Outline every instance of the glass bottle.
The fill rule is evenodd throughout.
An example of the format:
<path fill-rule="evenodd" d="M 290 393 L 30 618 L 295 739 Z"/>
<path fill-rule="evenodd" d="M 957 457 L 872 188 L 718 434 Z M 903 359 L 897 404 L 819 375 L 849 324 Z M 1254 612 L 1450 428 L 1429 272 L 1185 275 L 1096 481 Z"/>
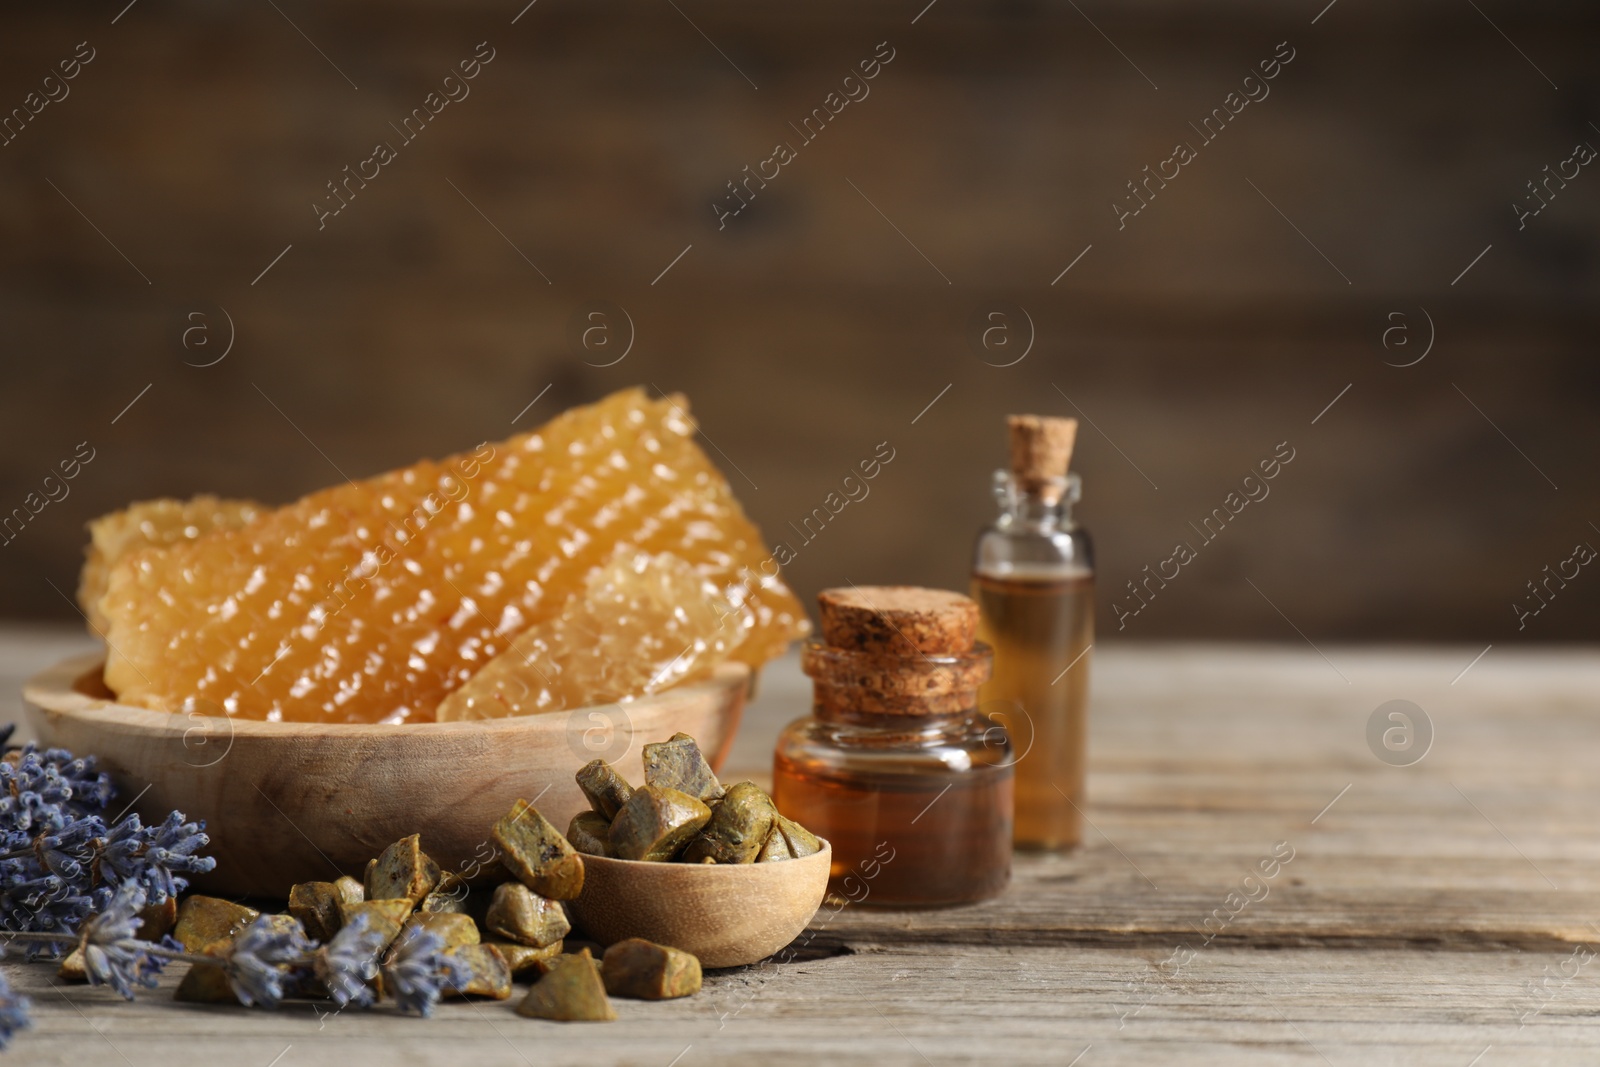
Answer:
<path fill-rule="evenodd" d="M 832 844 L 831 892 L 870 906 L 923 907 L 965 903 L 998 895 L 1010 881 L 1014 756 L 1005 727 L 977 710 L 977 687 L 990 671 L 990 650 L 974 640 L 977 611 L 970 599 L 949 592 L 935 595 L 966 604 L 965 639 L 930 641 L 902 611 L 903 593 L 927 594 L 933 591 L 855 587 L 821 594 L 824 639 L 812 639 L 803 646 L 802 667 L 814 682 L 814 714 L 788 725 L 775 749 L 773 798 L 780 811 Z M 872 646 L 830 626 L 830 598 L 841 595 L 870 601 L 892 630 L 914 635 L 900 650 Z"/>
<path fill-rule="evenodd" d="M 979 636 L 994 649 L 994 673 L 980 691 L 980 708 L 1005 720 L 1020 750 L 1017 756 L 1015 842 L 1020 849 L 1065 849 L 1079 844 L 1084 791 L 1089 661 L 1094 639 L 1094 566 L 1090 537 L 1072 519 L 1072 506 L 1080 498 L 1079 478 L 1066 472 L 1076 420 L 1038 419 L 1021 426 L 1012 418 L 1012 470 L 995 472 L 994 484 L 1001 515 L 977 537 L 972 589 L 981 611 Z M 1054 448 L 1041 447 L 1038 437 L 1052 433 L 1056 438 Z M 1018 441 L 1032 433 L 1034 441 Z"/>

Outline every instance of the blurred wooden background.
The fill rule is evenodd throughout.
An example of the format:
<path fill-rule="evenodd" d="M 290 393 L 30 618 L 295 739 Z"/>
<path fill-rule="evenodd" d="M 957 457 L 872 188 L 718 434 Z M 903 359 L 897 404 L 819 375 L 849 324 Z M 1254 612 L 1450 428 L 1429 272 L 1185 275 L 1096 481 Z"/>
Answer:
<path fill-rule="evenodd" d="M 20 505 L 85 440 L 96 458 L 0 551 L 0 615 L 67 618 L 86 519 L 136 498 L 210 490 L 280 502 L 321 485 L 496 439 L 628 383 L 685 391 L 749 511 L 775 540 L 885 440 L 897 458 L 787 569 L 802 595 L 847 580 L 963 586 L 973 532 L 989 517 L 988 474 L 1005 457 L 1001 417 L 1012 410 L 1081 415 L 1082 517 L 1099 539 L 1103 617 L 1127 580 L 1158 561 L 1284 440 L 1297 458 L 1149 607 L 1116 636 L 1504 642 L 1600 638 L 1600 574 L 1587 567 L 1520 631 L 1512 604 L 1584 540 L 1600 545 L 1596 496 L 1600 167 L 1583 167 L 1520 232 L 1511 205 L 1583 140 L 1600 147 L 1596 8 L 1575 2 L 1269 3 L 818 2 L 797 6 L 678 0 L 216 5 L 116 0 L 13 8 L 0 17 L 0 109 L 19 107 L 86 40 L 95 58 L 0 151 L 0 514 Z M 1191 131 L 1282 41 L 1295 57 L 1210 145 Z M 810 145 L 792 130 L 883 42 L 895 57 Z M 486 40 L 495 57 L 411 144 L 392 130 Z M 1120 231 L 1110 204 L 1184 140 L 1199 156 Z M 624 310 L 636 336 L 621 363 L 605 352 L 574 344 L 572 323 L 598 301 Z M 320 231 L 311 205 L 384 140 L 398 155 Z M 721 230 L 711 205 L 785 140 L 798 156 Z M 1020 363 L 1027 327 L 1013 309 L 1009 347 L 983 349 L 971 324 L 999 308 L 1025 309 L 1035 340 Z"/>

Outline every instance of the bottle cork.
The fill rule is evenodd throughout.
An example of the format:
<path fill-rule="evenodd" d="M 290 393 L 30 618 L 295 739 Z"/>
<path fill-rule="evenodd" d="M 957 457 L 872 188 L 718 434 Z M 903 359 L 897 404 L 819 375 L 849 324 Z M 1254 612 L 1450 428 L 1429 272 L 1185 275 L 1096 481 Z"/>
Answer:
<path fill-rule="evenodd" d="M 1062 495 L 1074 445 L 1078 424 L 1076 419 L 1033 415 L 1011 415 L 1007 420 L 1009 435 L 1011 470 L 1021 489 L 1044 497 L 1048 503 L 1055 503 Z"/>
<path fill-rule="evenodd" d="M 855 587 L 824 590 L 819 596 L 821 639 L 808 642 L 802 652 L 802 670 L 814 680 L 817 705 L 823 710 L 885 715 L 920 716 L 957 714 L 974 706 L 978 688 L 989 678 L 992 660 L 988 646 L 975 642 L 979 610 L 975 602 L 958 593 L 914 587 Z"/>
<path fill-rule="evenodd" d="M 897 656 L 921 655 L 955 655 L 969 652 L 975 642 L 979 613 L 976 602 L 965 596 L 949 591 L 900 586 L 851 587 L 823 590 L 819 595 L 822 637 L 827 644 L 840 649 Z"/>

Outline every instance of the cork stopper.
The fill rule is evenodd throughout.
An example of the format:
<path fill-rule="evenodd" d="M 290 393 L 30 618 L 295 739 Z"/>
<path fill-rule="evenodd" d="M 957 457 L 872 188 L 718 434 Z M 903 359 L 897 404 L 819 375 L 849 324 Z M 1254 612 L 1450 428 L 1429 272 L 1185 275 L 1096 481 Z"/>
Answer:
<path fill-rule="evenodd" d="M 966 596 L 948 591 L 902 586 L 851 587 L 825 590 L 818 595 L 823 641 L 838 649 L 896 656 L 961 655 L 970 651 L 976 638 L 979 611 L 976 603 Z"/>
<path fill-rule="evenodd" d="M 1045 497 L 1048 503 L 1056 503 L 1064 490 L 1078 425 L 1077 419 L 1030 415 L 1011 415 L 1007 420 L 1009 434 L 1011 471 L 1022 489 Z"/>
<path fill-rule="evenodd" d="M 974 706 L 977 690 L 990 677 L 992 657 L 989 647 L 975 641 L 979 609 L 974 601 L 957 593 L 914 587 L 853 587 L 826 590 L 819 595 L 821 638 L 807 642 L 802 650 L 802 670 L 813 679 L 819 713 L 919 716 L 958 714 Z"/>

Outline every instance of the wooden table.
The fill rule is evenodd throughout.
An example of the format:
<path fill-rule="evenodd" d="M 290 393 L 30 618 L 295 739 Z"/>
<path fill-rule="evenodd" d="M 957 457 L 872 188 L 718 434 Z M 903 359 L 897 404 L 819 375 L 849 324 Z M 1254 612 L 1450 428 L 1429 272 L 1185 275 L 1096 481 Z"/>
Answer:
<path fill-rule="evenodd" d="M 1600 655 L 1590 651 L 1408 650 L 1144 645 L 1096 650 L 1090 819 L 1084 848 L 1068 856 L 1018 857 L 1013 888 L 995 903 L 914 914 L 849 907 L 819 915 L 797 960 L 711 975 L 701 996 L 672 1004 L 622 1003 L 614 1025 L 550 1024 L 518 1018 L 504 1003 L 449 1004 L 431 1022 L 375 1011 L 320 1019 L 307 1005 L 269 1012 L 172 1004 L 170 985 L 131 1005 L 102 989 L 57 986 L 50 967 L 5 964 L 14 982 L 35 997 L 37 1023 L 8 1053 L 14 1063 L 169 1067 L 226 1062 L 234 1067 L 378 1064 L 633 1064 L 655 1067 L 772 1062 L 903 1064 L 1426 1064 L 1448 1067 L 1600 1063 L 1600 795 L 1594 763 L 1600 752 Z M 806 706 L 806 687 L 791 658 L 768 669 L 725 776 L 765 777 L 775 732 Z M 1410 767 L 1382 763 L 1367 743 L 1368 717 L 1391 699 L 1413 700 L 1433 724 L 1432 749 Z M 59 633 L 11 630 L 0 634 L 0 682 L 14 695 L 21 675 L 83 645 Z M 1274 877 L 1244 881 L 1277 848 Z"/>

